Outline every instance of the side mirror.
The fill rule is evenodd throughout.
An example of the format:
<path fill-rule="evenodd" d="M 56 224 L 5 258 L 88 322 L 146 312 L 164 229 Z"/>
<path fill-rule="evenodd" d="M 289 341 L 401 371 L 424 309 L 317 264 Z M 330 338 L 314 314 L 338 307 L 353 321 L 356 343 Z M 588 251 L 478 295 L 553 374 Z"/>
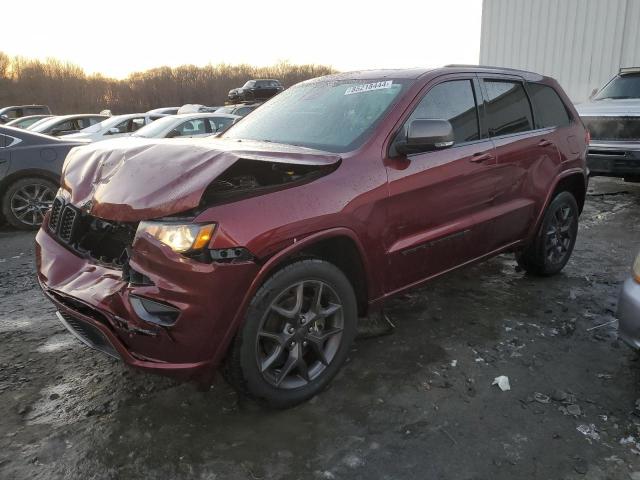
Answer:
<path fill-rule="evenodd" d="M 592 99 L 598 92 L 598 88 L 594 88 L 591 93 L 589 97 L 589 99 Z"/>
<path fill-rule="evenodd" d="M 166 136 L 166 138 L 173 138 L 181 136 L 181 132 L 179 130 L 175 129 L 172 129 Z"/>
<path fill-rule="evenodd" d="M 60 129 L 53 129 L 50 134 L 50 135 L 55 136 L 59 136 L 63 134 L 64 132 L 64 130 Z"/>
<path fill-rule="evenodd" d="M 449 147 L 454 144 L 454 138 L 453 127 L 449 121 L 441 119 L 418 119 L 412 121 L 401 137 L 396 143 L 395 147 L 398 152 L 402 154 L 407 154 L 425 152 Z"/>
<path fill-rule="evenodd" d="M 106 133 L 110 135 L 117 134 L 121 133 L 119 129 L 115 127 L 111 127 Z"/>

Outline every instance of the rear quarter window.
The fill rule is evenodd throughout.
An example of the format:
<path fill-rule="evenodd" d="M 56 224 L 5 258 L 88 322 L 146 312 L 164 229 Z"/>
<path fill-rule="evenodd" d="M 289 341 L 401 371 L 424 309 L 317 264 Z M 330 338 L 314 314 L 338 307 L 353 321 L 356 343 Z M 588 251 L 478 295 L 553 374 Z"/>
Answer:
<path fill-rule="evenodd" d="M 571 123 L 571 118 L 564 103 L 554 89 L 546 85 L 531 83 L 527 87 L 533 105 L 536 128 L 560 127 L 565 126 Z"/>
<path fill-rule="evenodd" d="M 530 104 L 523 86 L 520 82 L 516 81 L 502 80 L 489 80 L 485 79 L 484 83 L 487 95 L 486 108 L 489 131 L 490 136 L 498 136 L 524 132 L 533 130 L 533 118 Z"/>

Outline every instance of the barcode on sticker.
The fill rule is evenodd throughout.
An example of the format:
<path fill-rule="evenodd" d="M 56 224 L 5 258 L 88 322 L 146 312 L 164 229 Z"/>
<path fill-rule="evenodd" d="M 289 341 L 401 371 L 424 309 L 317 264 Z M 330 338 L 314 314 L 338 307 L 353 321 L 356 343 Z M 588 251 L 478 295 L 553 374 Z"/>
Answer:
<path fill-rule="evenodd" d="M 387 89 L 392 87 L 393 81 L 383 81 L 365 84 L 351 86 L 345 91 L 344 95 L 348 95 L 376 90 L 383 89 Z"/>

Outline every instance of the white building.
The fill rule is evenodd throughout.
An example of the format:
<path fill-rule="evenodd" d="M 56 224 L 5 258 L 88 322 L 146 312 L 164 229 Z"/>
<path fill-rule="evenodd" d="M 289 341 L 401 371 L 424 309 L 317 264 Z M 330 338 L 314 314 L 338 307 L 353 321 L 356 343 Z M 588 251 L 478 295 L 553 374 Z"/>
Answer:
<path fill-rule="evenodd" d="M 555 77 L 560 83 L 574 102 L 586 100 L 594 89 L 602 86 L 623 67 L 640 67 L 640 0 L 483 0 L 480 64 L 509 67 L 529 70 Z"/>

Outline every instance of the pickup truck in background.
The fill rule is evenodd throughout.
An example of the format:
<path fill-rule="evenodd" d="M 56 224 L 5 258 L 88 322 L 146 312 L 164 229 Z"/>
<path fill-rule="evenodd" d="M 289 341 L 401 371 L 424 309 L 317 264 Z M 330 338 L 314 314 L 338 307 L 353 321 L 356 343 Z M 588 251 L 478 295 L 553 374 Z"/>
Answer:
<path fill-rule="evenodd" d="M 583 122 L 590 132 L 590 140 L 587 163 L 591 176 L 610 176 L 623 178 L 627 181 L 640 182 L 640 67 L 624 68 L 601 89 L 593 94 L 589 102 L 575 106 Z"/>

